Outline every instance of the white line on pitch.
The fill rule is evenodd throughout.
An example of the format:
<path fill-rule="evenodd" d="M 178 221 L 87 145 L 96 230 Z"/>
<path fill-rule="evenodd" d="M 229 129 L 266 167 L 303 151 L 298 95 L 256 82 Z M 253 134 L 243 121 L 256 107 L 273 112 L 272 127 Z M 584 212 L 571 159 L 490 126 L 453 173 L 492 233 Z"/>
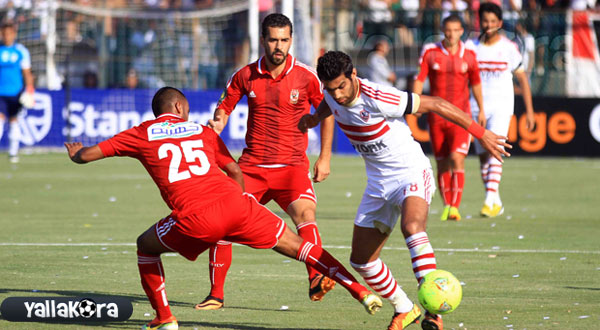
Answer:
<path fill-rule="evenodd" d="M 542 249 L 538 250 L 532 249 L 511 249 L 507 250 L 499 249 L 474 249 L 458 248 L 454 249 L 452 248 L 434 248 L 434 251 L 447 252 L 483 253 L 558 253 L 581 254 L 600 254 L 600 251 L 570 250 L 550 250 Z M 69 247 L 98 246 L 135 246 L 135 243 L 11 243 L 5 242 L 0 244 L 0 246 L 46 246 Z M 350 249 L 350 246 L 336 246 L 324 245 L 323 247 L 327 249 Z M 406 247 L 384 247 L 384 250 L 406 250 Z"/>

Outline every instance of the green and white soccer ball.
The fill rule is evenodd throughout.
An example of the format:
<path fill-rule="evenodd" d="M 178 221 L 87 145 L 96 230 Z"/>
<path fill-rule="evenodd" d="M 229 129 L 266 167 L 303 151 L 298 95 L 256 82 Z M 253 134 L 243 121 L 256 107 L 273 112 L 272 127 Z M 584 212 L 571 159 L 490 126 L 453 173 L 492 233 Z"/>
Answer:
<path fill-rule="evenodd" d="M 460 283 L 454 275 L 446 271 L 438 269 L 425 275 L 419 284 L 418 295 L 419 303 L 432 314 L 446 314 L 451 312 L 459 306 L 462 298 L 462 288 Z"/>

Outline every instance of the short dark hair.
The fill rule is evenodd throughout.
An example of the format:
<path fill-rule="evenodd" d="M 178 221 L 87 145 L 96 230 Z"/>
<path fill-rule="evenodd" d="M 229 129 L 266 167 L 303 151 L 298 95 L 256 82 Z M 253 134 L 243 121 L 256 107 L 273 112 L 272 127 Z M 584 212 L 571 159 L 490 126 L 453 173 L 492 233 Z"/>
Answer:
<path fill-rule="evenodd" d="M 5 28 L 15 28 L 16 26 L 14 21 L 9 19 L 4 19 L 0 24 L 0 28 L 4 29 Z"/>
<path fill-rule="evenodd" d="M 461 19 L 458 15 L 454 14 L 451 14 L 451 15 L 445 18 L 442 22 L 442 26 L 445 27 L 446 24 L 450 22 L 457 22 L 461 24 L 461 27 L 465 26 L 464 25 Z"/>
<path fill-rule="evenodd" d="M 185 99 L 185 95 L 179 90 L 173 87 L 166 86 L 159 89 L 155 94 L 152 100 L 152 108 L 153 112 L 156 117 L 166 112 L 166 106 L 172 103 L 178 99 Z"/>
<path fill-rule="evenodd" d="M 498 19 L 502 21 L 502 11 L 501 7 L 496 4 L 492 2 L 485 2 L 480 5 L 479 12 L 479 17 L 481 22 L 484 13 L 492 13 L 496 15 Z"/>
<path fill-rule="evenodd" d="M 268 34 L 268 29 L 272 27 L 278 27 L 282 28 L 288 26 L 289 26 L 290 30 L 290 36 L 293 32 L 292 24 L 288 17 L 282 14 L 278 13 L 274 13 L 265 17 L 263 21 L 261 26 L 262 32 L 262 37 L 265 38 Z"/>
<path fill-rule="evenodd" d="M 322 56 L 318 59 L 317 70 L 318 77 L 322 81 L 330 81 L 335 79 L 342 74 L 349 78 L 351 77 L 354 68 L 350 56 L 343 52 L 339 51 L 328 51 Z"/>

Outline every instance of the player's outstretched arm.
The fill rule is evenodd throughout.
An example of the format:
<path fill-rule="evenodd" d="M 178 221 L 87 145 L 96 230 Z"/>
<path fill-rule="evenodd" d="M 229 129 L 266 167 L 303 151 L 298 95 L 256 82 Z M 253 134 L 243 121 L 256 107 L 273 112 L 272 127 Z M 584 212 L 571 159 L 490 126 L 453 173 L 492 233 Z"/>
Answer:
<path fill-rule="evenodd" d="M 309 114 L 302 116 L 298 124 L 299 130 L 305 133 L 311 128 L 318 126 L 319 122 L 330 116 L 331 116 L 331 110 L 324 99 L 319 105 L 315 113 L 313 114 Z"/>
<path fill-rule="evenodd" d="M 497 135 L 490 131 L 485 129 L 474 121 L 464 112 L 449 102 L 439 97 L 425 96 L 421 96 L 417 113 L 424 113 L 433 112 L 465 129 L 480 141 L 481 145 L 495 158 L 502 162 L 502 156 L 510 157 L 510 154 L 503 148 L 512 148 L 512 146 L 506 142 L 507 137 Z"/>
<path fill-rule="evenodd" d="M 70 159 L 75 163 L 82 164 L 97 160 L 104 158 L 104 155 L 98 145 L 95 145 L 91 147 L 85 147 L 79 142 L 72 143 L 64 143 L 69 155 Z"/>
<path fill-rule="evenodd" d="M 228 121 L 229 116 L 226 114 L 224 110 L 220 109 L 216 109 L 213 118 L 208 121 L 208 126 L 213 129 L 219 136 L 225 127 Z"/>

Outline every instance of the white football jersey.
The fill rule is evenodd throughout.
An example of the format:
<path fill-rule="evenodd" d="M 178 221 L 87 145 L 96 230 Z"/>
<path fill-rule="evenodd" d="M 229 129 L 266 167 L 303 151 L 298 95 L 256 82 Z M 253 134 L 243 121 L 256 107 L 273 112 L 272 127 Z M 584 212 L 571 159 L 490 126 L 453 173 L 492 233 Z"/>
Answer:
<path fill-rule="evenodd" d="M 359 95 L 350 106 L 343 106 L 337 103 L 329 93 L 324 93 L 324 98 L 341 129 L 346 135 L 356 151 L 362 156 L 365 162 L 369 185 L 383 187 L 385 181 L 394 180 L 396 175 L 404 175 L 409 171 L 431 167 L 429 160 L 424 154 L 420 144 L 412 138 L 412 133 L 403 115 L 417 112 L 420 100 L 419 95 L 398 90 L 394 87 L 377 84 L 364 79 L 359 79 Z"/>
<path fill-rule="evenodd" d="M 476 54 L 480 72 L 483 98 L 484 107 L 486 112 L 501 111 L 506 111 L 512 114 L 514 111 L 514 97 L 513 72 L 522 68 L 522 56 L 516 44 L 504 36 L 501 36 L 500 40 L 492 45 L 486 45 L 478 39 L 468 40 L 466 46 L 474 50 Z M 474 112 L 478 113 L 478 107 L 473 97 L 471 95 L 471 107 Z"/>

